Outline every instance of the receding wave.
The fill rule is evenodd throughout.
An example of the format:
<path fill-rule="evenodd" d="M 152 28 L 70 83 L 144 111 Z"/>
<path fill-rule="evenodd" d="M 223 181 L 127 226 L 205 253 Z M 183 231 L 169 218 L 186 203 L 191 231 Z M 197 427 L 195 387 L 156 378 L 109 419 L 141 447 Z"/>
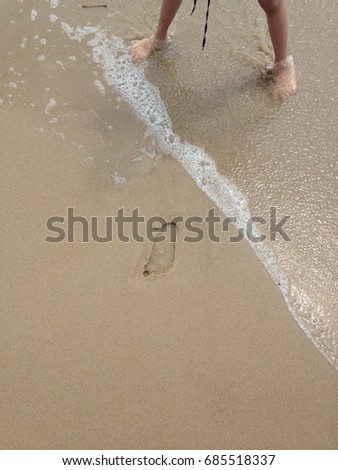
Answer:
<path fill-rule="evenodd" d="M 198 186 L 217 206 L 227 217 L 236 217 L 236 226 L 241 227 L 251 218 L 246 197 L 232 182 L 218 172 L 215 162 L 203 149 L 182 140 L 179 135 L 174 133 L 172 123 L 160 94 L 159 89 L 147 80 L 145 74 L 146 65 L 136 66 L 132 64 L 128 50 L 119 37 L 108 37 L 104 30 L 94 27 L 74 28 L 65 23 L 61 23 L 62 28 L 70 39 L 80 41 L 88 35 L 92 36 L 88 43 L 92 50 L 93 60 L 102 67 L 105 81 L 123 98 L 156 138 L 161 151 L 172 156 L 182 165 Z M 334 367 L 338 369 L 338 361 L 335 346 L 331 340 L 329 332 L 322 331 L 320 337 L 316 332 L 316 325 L 312 325 L 306 322 L 291 299 L 288 279 L 285 273 L 279 265 L 276 255 L 271 246 L 266 243 L 254 243 L 246 239 L 281 291 L 289 310 L 303 330 L 313 343 Z M 260 234 L 256 228 L 252 234 L 258 238 Z"/>

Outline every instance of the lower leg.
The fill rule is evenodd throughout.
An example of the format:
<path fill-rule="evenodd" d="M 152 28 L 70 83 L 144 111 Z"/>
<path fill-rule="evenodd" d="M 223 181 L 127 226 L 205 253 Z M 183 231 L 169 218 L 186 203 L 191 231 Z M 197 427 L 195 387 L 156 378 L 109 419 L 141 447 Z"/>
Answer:
<path fill-rule="evenodd" d="M 294 63 L 292 57 L 287 55 L 288 31 L 288 23 L 284 0 L 258 0 L 266 15 L 271 39 L 275 54 L 274 77 L 275 84 L 273 96 L 276 101 L 283 100 L 296 92 L 296 79 Z"/>
<path fill-rule="evenodd" d="M 287 55 L 288 29 L 288 24 L 286 10 L 284 0 L 259 0 L 259 2 L 266 14 L 271 39 L 274 50 L 276 63 L 287 59 Z"/>
<path fill-rule="evenodd" d="M 167 37 L 169 27 L 173 20 L 181 4 L 182 0 L 163 0 L 162 3 L 159 21 L 155 35 L 156 40 L 165 40 Z"/>

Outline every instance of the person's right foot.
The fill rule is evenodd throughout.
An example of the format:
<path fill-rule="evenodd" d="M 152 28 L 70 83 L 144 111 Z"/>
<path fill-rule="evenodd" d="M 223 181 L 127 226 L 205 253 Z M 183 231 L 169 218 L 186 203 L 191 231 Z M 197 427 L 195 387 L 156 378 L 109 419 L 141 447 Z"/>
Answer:
<path fill-rule="evenodd" d="M 163 40 L 159 40 L 155 38 L 155 34 L 151 36 L 143 39 L 139 41 L 130 48 L 130 52 L 132 59 L 133 63 L 138 63 L 143 61 L 147 59 L 151 55 L 154 50 L 164 48 L 168 43 L 168 39 Z"/>

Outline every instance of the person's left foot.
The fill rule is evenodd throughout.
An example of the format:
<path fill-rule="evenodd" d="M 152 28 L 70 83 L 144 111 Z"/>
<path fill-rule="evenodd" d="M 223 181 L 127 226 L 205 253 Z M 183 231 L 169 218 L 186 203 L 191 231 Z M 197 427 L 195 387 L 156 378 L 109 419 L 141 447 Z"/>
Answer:
<path fill-rule="evenodd" d="M 133 63 L 138 63 L 142 62 L 150 57 L 154 50 L 163 48 L 169 44 L 169 38 L 162 40 L 157 39 L 154 34 L 152 36 L 143 39 L 137 42 L 130 48 L 130 52 L 132 59 Z"/>
<path fill-rule="evenodd" d="M 273 75 L 275 83 L 273 97 L 275 101 L 284 101 L 288 96 L 293 95 L 296 91 L 296 80 L 295 65 L 292 56 L 288 56 L 287 59 L 276 63 L 273 68 Z"/>

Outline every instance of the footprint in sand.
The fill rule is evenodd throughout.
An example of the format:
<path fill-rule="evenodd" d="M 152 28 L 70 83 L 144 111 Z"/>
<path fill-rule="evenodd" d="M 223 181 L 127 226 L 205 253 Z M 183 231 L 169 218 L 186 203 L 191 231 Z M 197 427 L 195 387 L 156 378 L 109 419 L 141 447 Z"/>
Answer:
<path fill-rule="evenodd" d="M 148 277 L 155 279 L 168 272 L 173 266 L 175 258 L 175 252 L 177 228 L 176 223 L 166 223 L 158 230 L 159 234 L 164 234 L 155 241 L 148 261 L 144 267 L 143 273 L 144 277 Z"/>

